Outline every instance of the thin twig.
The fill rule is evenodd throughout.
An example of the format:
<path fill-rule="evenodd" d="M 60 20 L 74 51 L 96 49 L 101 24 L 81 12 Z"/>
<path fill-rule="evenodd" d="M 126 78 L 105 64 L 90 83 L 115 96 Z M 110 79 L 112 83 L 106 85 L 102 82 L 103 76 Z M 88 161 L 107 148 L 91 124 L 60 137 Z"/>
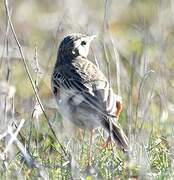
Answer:
<path fill-rule="evenodd" d="M 104 34 L 108 29 L 109 25 L 108 24 L 108 6 L 109 0 L 105 0 L 104 14 L 103 27 Z"/>
<path fill-rule="evenodd" d="M 7 47 L 6 48 L 7 44 L 8 39 L 7 41 L 8 37 L 10 25 L 9 24 L 8 18 L 6 18 L 6 30 L 4 39 L 3 44 L 3 48 L 1 58 L 0 64 L 0 68 L 1 68 L 3 61 L 5 51 Z M 12 11 L 11 9 L 10 16 Z M 6 13 L 7 15 L 7 10 Z"/>
<path fill-rule="evenodd" d="M 138 99 L 136 107 L 136 111 L 135 124 L 135 128 L 138 129 L 138 117 L 139 105 L 141 97 L 141 94 L 145 80 L 149 77 L 151 73 L 155 73 L 154 72 L 153 70 L 148 70 L 150 71 L 146 72 L 142 79 L 140 83 L 138 94 Z M 140 127 L 139 129 L 141 129 Z M 138 134 L 137 132 L 136 134 Z"/>
<path fill-rule="evenodd" d="M 26 149 L 22 144 L 17 138 L 17 137 L 20 132 L 20 131 L 24 124 L 25 120 L 23 118 L 20 122 L 19 126 L 17 127 L 15 132 L 13 134 L 12 126 L 9 126 L 7 131 L 3 134 L 1 135 L 0 139 L 4 138 L 8 136 L 10 136 L 10 140 L 9 140 L 7 145 L 3 153 L 4 155 L 7 154 L 8 150 L 9 151 L 12 144 L 15 143 L 17 147 L 18 147 L 22 154 L 24 158 L 27 163 L 27 164 L 30 168 L 34 167 L 34 163 L 32 159 Z"/>
<path fill-rule="evenodd" d="M 7 17 L 6 18 L 6 30 L 5 37 L 4 46 L 4 50 L 6 53 L 6 58 L 7 56 L 6 61 L 6 70 L 5 77 L 8 84 L 9 81 L 10 71 L 9 56 L 9 35 L 8 37 L 9 33 L 9 21 Z M 6 126 L 7 122 L 7 95 L 5 96 L 4 109 L 4 126 Z M 6 13 L 7 15 L 7 10 Z"/>
<path fill-rule="evenodd" d="M 39 105 L 36 96 L 35 98 L 35 104 L 31 114 L 30 121 L 30 126 L 28 142 L 27 145 L 28 143 L 27 149 L 31 148 L 30 147 L 30 143 L 32 134 L 32 126 L 33 128 L 32 124 L 32 121 L 34 117 L 34 114 L 36 114 L 35 116 L 37 124 L 38 122 L 37 107 Z M 35 44 L 35 53 L 34 55 L 35 65 L 34 69 L 36 74 L 36 77 L 34 82 L 37 89 L 38 91 L 38 82 L 39 78 L 38 80 L 39 76 L 38 75 L 39 71 L 39 67 L 37 55 L 37 47 Z"/>
<path fill-rule="evenodd" d="M 15 141 L 17 137 L 17 136 L 24 124 L 25 120 L 23 118 L 20 122 L 19 126 L 17 128 L 15 133 L 13 134 L 12 135 L 12 136 L 7 145 L 4 151 L 4 153 L 7 153 L 10 147 L 14 140 Z"/>
<path fill-rule="evenodd" d="M 116 73 L 117 87 L 117 94 L 121 96 L 121 89 L 120 76 L 121 72 L 120 74 L 120 60 L 119 55 L 116 48 L 115 47 L 114 42 L 112 37 L 110 35 L 110 38 L 112 46 L 114 52 L 116 67 Z"/>
<path fill-rule="evenodd" d="M 100 70 L 100 66 L 97 58 L 93 50 L 93 48 L 91 48 L 92 54 L 94 58 L 95 63 Z"/>
<path fill-rule="evenodd" d="M 6 9 L 9 22 L 11 29 L 17 45 L 20 53 L 21 55 L 22 60 L 24 64 L 24 67 L 28 76 L 29 79 L 34 92 L 40 106 L 46 119 L 50 129 L 51 129 L 52 132 L 55 138 L 60 146 L 60 147 L 66 156 L 67 154 L 67 153 L 64 148 L 62 144 L 61 144 L 54 131 L 51 124 L 45 111 L 40 98 L 38 94 L 37 89 L 31 75 L 25 58 L 22 48 L 21 44 L 20 44 L 17 36 L 11 19 L 9 10 L 8 5 L 8 0 L 4 0 L 5 8 Z"/>

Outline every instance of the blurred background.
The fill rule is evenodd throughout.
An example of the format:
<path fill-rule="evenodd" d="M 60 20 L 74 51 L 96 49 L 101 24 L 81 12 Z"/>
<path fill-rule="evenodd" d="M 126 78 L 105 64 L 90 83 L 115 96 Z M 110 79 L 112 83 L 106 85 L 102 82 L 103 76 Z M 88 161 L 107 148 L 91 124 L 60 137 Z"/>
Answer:
<path fill-rule="evenodd" d="M 13 25 L 24 54 L 28 67 L 49 120 L 60 142 L 71 155 L 70 159 L 64 156 L 60 146 L 56 141 L 38 103 L 25 69 L 21 55 L 10 27 L 5 6 L 5 1 L 0 1 L 0 125 L 0 150 L 1 154 L 0 173 L 2 177 L 17 178 L 36 177 L 55 179 L 60 178 L 64 179 L 79 178 L 111 179 L 119 177 L 125 179 L 129 178 L 166 179 L 174 177 L 173 172 L 174 163 L 173 159 L 174 115 L 174 11 L 174 0 L 168 0 L 92 0 L 49 0 L 31 0 L 27 1 L 23 0 L 6 0 Z M 97 38 L 92 42 L 89 59 L 98 65 L 103 72 L 111 79 L 112 85 L 116 93 L 123 97 L 123 111 L 121 115 L 120 122 L 130 140 L 130 152 L 127 157 L 114 148 L 99 150 L 105 136 L 102 130 L 96 130 L 93 148 L 94 156 L 92 173 L 86 167 L 86 162 L 88 151 L 89 132 L 87 130 L 81 137 L 78 129 L 67 122 L 63 121 L 57 110 L 50 88 L 50 80 L 56 57 L 58 45 L 65 35 L 77 32 L 91 35 L 96 34 Z M 12 134 L 20 124 L 23 118 L 24 122 L 15 142 L 8 146 Z M 27 155 L 23 152 L 26 147 Z M 22 149 L 18 143 L 22 143 Z"/>

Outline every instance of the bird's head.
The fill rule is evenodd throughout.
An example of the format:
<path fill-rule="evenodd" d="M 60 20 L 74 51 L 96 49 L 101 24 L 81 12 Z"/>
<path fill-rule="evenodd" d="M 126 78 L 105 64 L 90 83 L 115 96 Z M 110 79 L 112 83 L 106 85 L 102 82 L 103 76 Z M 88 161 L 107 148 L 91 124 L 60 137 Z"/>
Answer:
<path fill-rule="evenodd" d="M 96 37 L 95 35 L 91 36 L 89 36 L 81 34 L 70 34 L 64 38 L 60 44 L 58 52 L 58 58 L 61 58 L 62 62 L 64 60 L 70 60 L 75 58 L 79 56 L 86 58 L 88 58 L 87 57 L 89 50 L 91 41 Z"/>

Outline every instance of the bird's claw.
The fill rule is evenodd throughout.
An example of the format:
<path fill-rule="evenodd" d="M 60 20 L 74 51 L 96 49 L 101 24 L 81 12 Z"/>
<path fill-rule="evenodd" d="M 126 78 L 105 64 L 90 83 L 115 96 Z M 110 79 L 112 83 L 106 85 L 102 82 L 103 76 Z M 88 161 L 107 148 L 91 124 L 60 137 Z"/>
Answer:
<path fill-rule="evenodd" d="M 101 145 L 101 148 L 104 149 L 108 147 L 108 145 L 112 143 L 111 136 L 109 136 L 104 144 Z"/>

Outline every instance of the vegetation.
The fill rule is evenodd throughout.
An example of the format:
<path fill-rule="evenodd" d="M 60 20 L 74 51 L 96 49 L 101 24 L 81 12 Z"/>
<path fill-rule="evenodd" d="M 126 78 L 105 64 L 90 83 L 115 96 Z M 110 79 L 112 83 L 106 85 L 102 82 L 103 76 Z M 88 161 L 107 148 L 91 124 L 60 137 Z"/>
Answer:
<path fill-rule="evenodd" d="M 173 153 L 174 135 L 173 126 L 174 104 L 174 59 L 174 5 L 173 1 L 149 0 L 107 0 L 103 1 L 79 0 L 50 0 L 43 0 L 17 1 L 5 0 L 0 2 L 0 122 L 0 179 L 129 179 L 174 179 L 173 169 L 174 165 Z M 76 32 L 88 34 L 97 34 L 97 38 L 92 44 L 89 59 L 93 60 L 110 79 L 115 91 L 123 97 L 123 111 L 119 120 L 130 140 L 130 151 L 127 155 L 122 152 L 112 143 L 106 148 L 101 148 L 107 137 L 102 129 L 96 129 L 93 138 L 93 163 L 91 168 L 87 166 L 90 134 L 88 130 L 82 131 L 68 122 L 63 120 L 57 110 L 50 88 L 50 78 L 56 58 L 57 47 L 65 34 Z"/>

